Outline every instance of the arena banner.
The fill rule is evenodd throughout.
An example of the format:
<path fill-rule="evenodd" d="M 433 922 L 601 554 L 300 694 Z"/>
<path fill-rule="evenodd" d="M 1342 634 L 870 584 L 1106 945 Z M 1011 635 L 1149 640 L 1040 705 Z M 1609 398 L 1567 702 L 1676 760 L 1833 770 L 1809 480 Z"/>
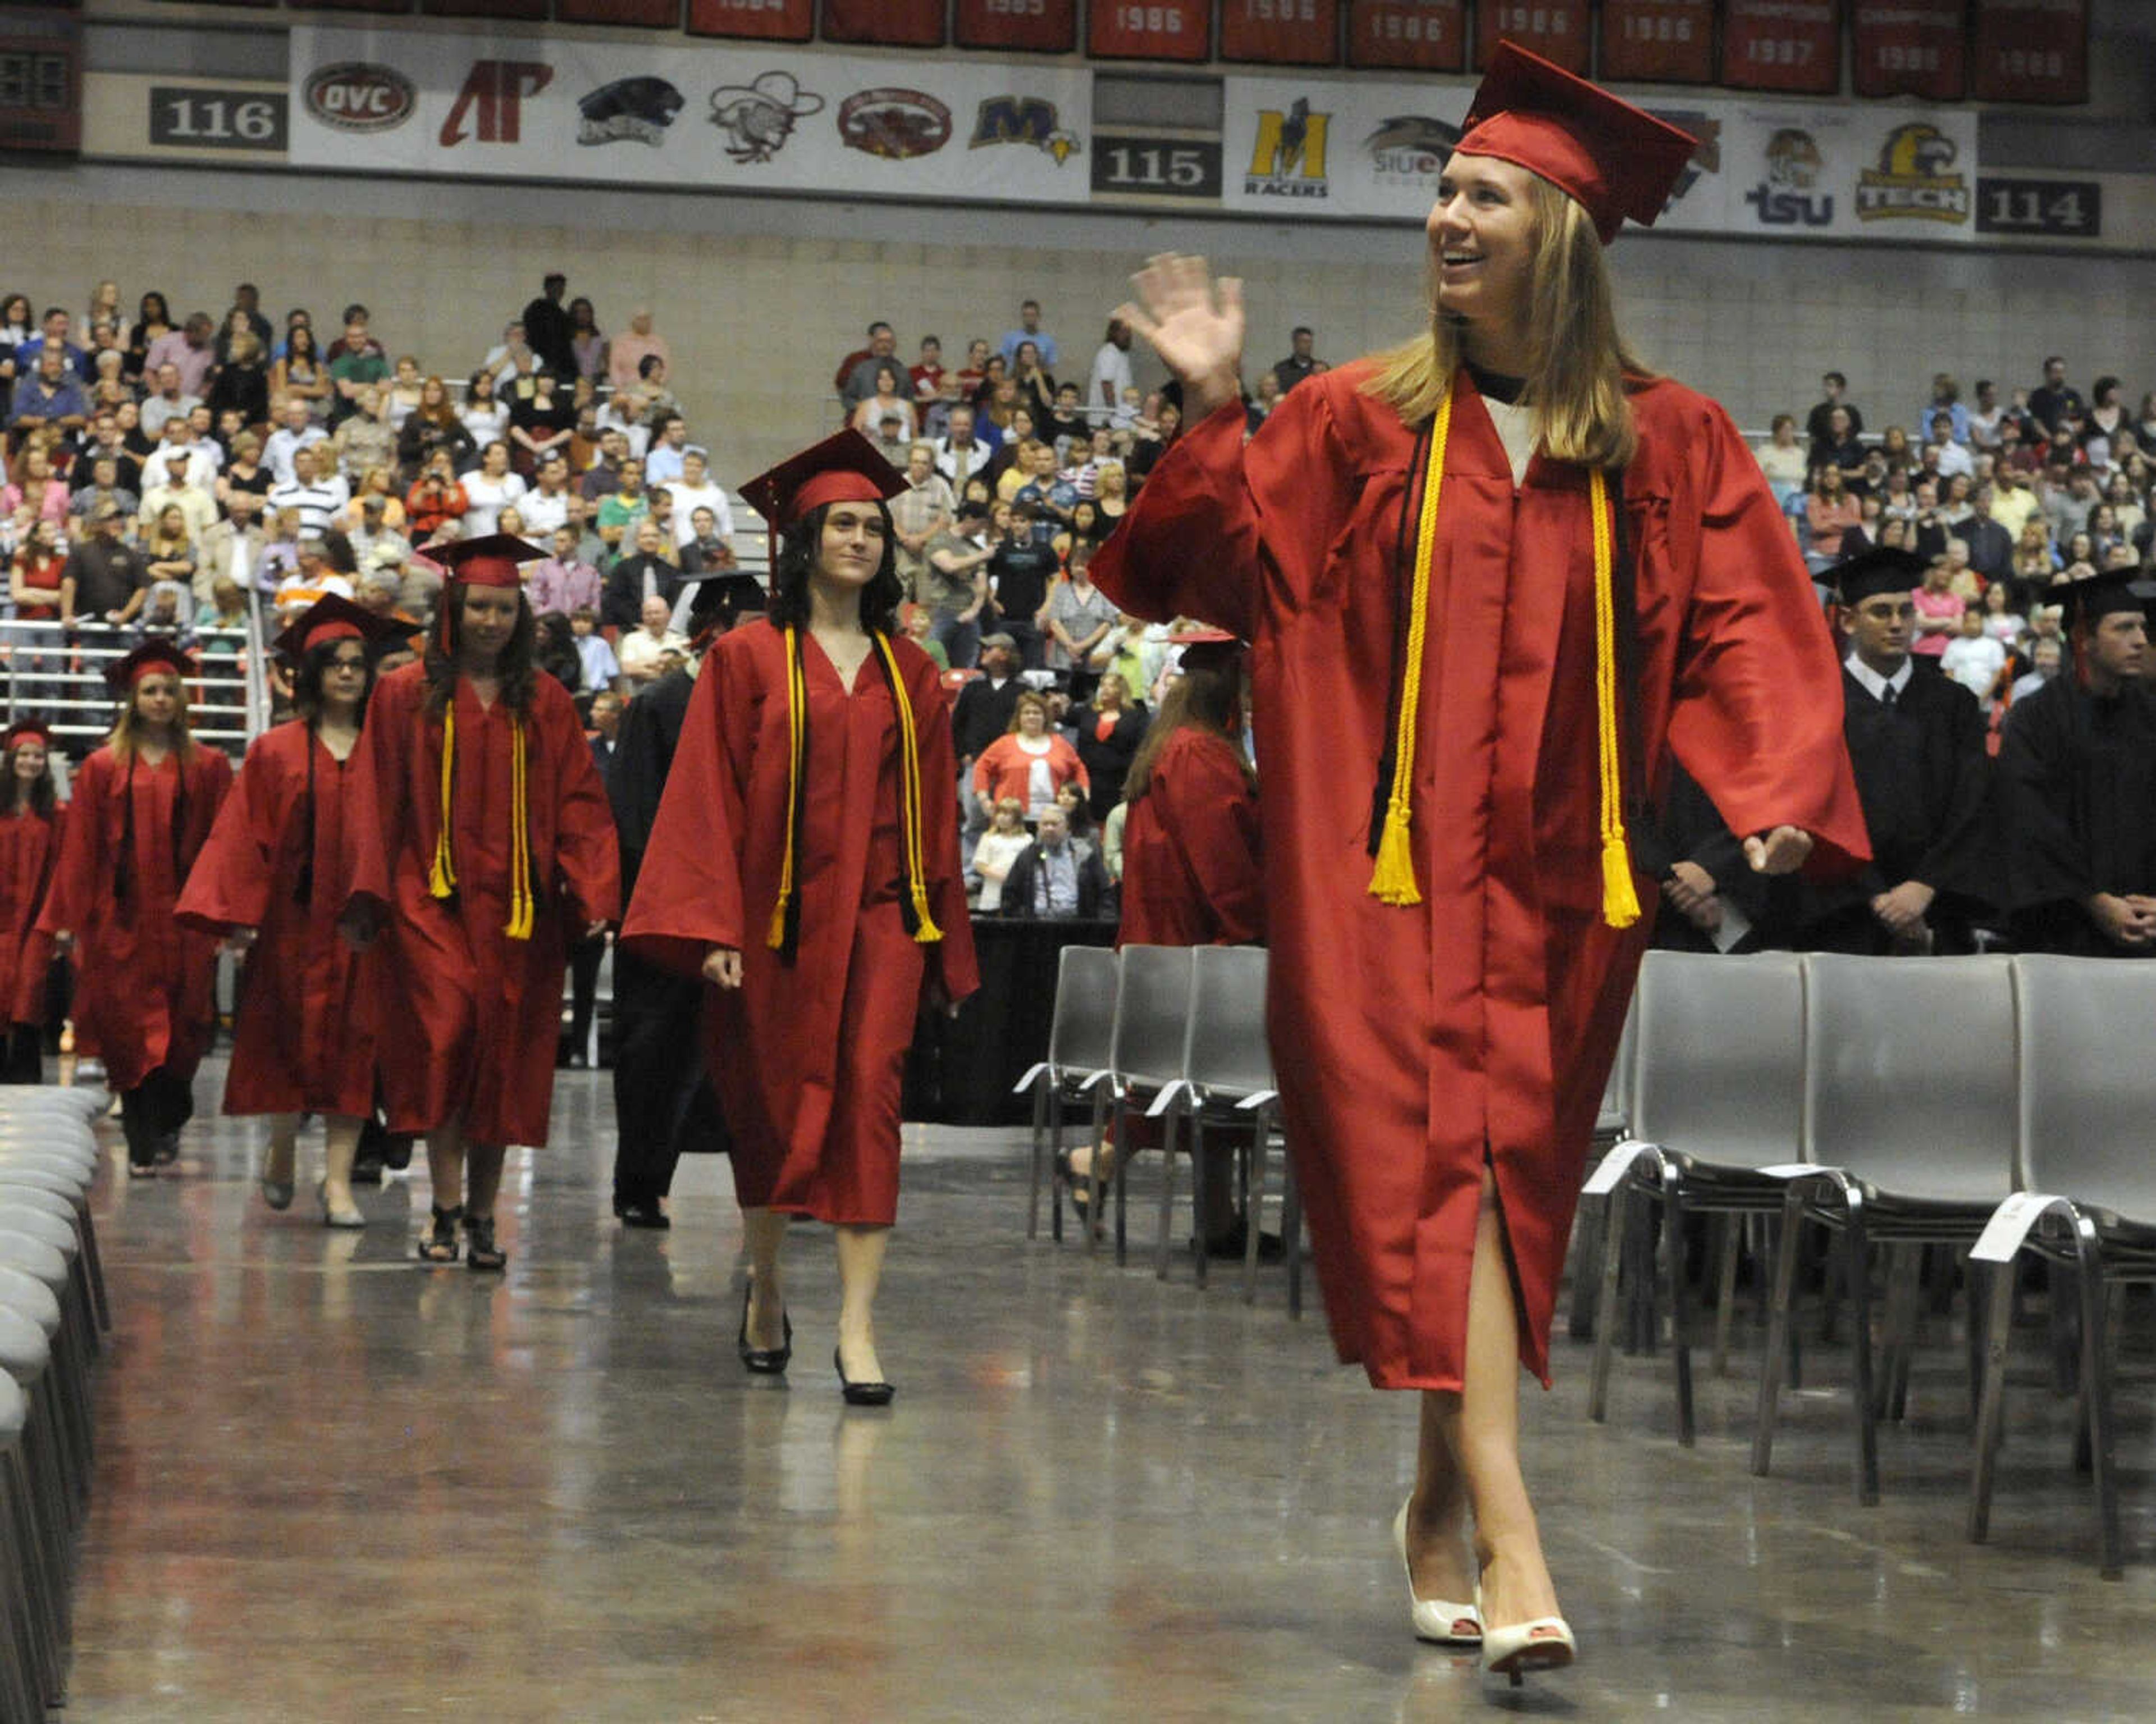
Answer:
<path fill-rule="evenodd" d="M 1715 80 L 1715 0 L 1604 0 L 1600 13 L 1599 64 L 1601 76 L 1608 81 L 1711 84 Z"/>
<path fill-rule="evenodd" d="M 1977 116 L 1972 110 L 1791 105 L 1739 110 L 1723 130 L 1724 168 L 1730 185 L 1729 229 L 1749 237 L 1816 237 L 1899 243 L 1972 240 L 1979 232 Z"/>
<path fill-rule="evenodd" d="M 1971 59 L 1971 94 L 1979 100 L 2082 104 L 2088 100 L 2089 0 L 1975 0 Z"/>
<path fill-rule="evenodd" d="M 629 183 L 651 189 L 769 190 L 1051 205 L 1087 202 L 1091 74 L 1056 64 L 848 55 L 680 41 L 624 42 L 295 26 L 291 33 L 290 164 L 312 169 L 489 178 Z"/>
<path fill-rule="evenodd" d="M 465 18 L 517 20 L 545 22 L 549 15 L 549 0 L 421 0 L 420 11 L 425 15 Z"/>
<path fill-rule="evenodd" d="M 691 33 L 723 37 L 802 43 L 810 40 L 814 28 L 812 0 L 687 0 L 686 28 Z"/>
<path fill-rule="evenodd" d="M 1967 91 L 1968 0 L 1853 0 L 1851 16 L 1852 89 L 1863 97 L 1910 97 L 1938 101 L 1959 101 Z"/>
<path fill-rule="evenodd" d="M 1210 23 L 1213 0 L 1089 0 L 1087 51 L 1091 57 L 1106 59 L 1130 58 L 1199 62 L 1209 59 L 1211 50 Z"/>
<path fill-rule="evenodd" d="M 1840 85 L 1840 0 L 1725 0 L 1721 84 L 1728 88 L 1830 96 L 1839 94 Z"/>
<path fill-rule="evenodd" d="M 829 42 L 909 47 L 941 47 L 944 44 L 945 0 L 821 0 L 821 35 Z"/>
<path fill-rule="evenodd" d="M 680 27 L 683 12 L 681 0 L 555 0 L 555 17 L 559 22 L 670 29 Z"/>
<path fill-rule="evenodd" d="M 1287 64 L 1335 65 L 1340 61 L 1338 0 L 1219 0 L 1219 55 L 1224 59 Z"/>
<path fill-rule="evenodd" d="M 1077 0 L 957 0 L 955 9 L 955 41 L 962 48 L 1061 53 L 1074 52 L 1077 44 Z"/>
<path fill-rule="evenodd" d="M 1466 0 L 1348 0 L 1348 64 L 1357 68 L 1394 68 L 1437 72 L 1460 72 L 1466 69 Z"/>
<path fill-rule="evenodd" d="M 1589 71 L 1590 7 L 1587 0 L 1476 0 L 1476 67 L 1485 70 L 1500 41 L 1508 39 L 1584 77 Z"/>

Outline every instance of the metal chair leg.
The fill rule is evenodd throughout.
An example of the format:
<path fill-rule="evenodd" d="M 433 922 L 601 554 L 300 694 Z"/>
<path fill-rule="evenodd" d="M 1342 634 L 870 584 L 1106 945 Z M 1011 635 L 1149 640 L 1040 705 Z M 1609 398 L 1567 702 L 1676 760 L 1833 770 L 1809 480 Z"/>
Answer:
<path fill-rule="evenodd" d="M 1088 1202 L 1084 1222 L 1086 1254 L 1091 1257 L 1096 1250 L 1103 1186 L 1101 1166 L 1107 1143 L 1105 1130 L 1111 1114 L 1108 1083 L 1105 1082 L 1095 1087 L 1091 1122 L 1091 1153 L 1088 1173 Z M 1119 1119 L 1122 1109 L 1120 1098 L 1113 1099 L 1113 1114 Z"/>
<path fill-rule="evenodd" d="M 2106 1320 L 2107 1292 L 2102 1273 L 2100 1246 L 2092 1224 L 2084 1217 L 2076 1216 L 2076 1267 L 2082 1324 L 2082 1374 L 2087 1388 L 2087 1423 L 2098 1523 L 2100 1572 L 2104 1579 L 2123 1578 L 2122 1536 L 2119 1515 L 2109 1349 L 2110 1325 Z"/>
<path fill-rule="evenodd" d="M 1751 1464 L 1753 1474 L 1763 1477 L 1769 1472 L 1784 1353 L 1790 1322 L 1790 1306 L 1803 1210 L 1802 1194 L 1793 1186 L 1785 1199 L 1769 1314 L 1768 1343 L 1763 1354 Z"/>
<path fill-rule="evenodd" d="M 1709 1373 L 1717 1378 L 1727 1377 L 1733 1319 L 1736 1280 L 1743 1240 L 1749 1217 L 1739 1213 L 1725 1217 L 1717 1273 L 1716 1318 Z"/>
<path fill-rule="evenodd" d="M 1163 1161 L 1158 1233 L 1155 1245 L 1157 1279 L 1166 1280 L 1170 1273 L 1173 1207 L 1177 1177 L 1175 1167 L 1174 1140 L 1172 1110 L 1163 1121 Z"/>
<path fill-rule="evenodd" d="M 1989 1521 L 2002 1431 L 2006 1356 L 2010 1337 L 2015 1297 L 2015 1264 L 2007 1263 L 1989 1267 L 1990 1286 L 1984 1331 L 1984 1370 L 1975 1428 L 1968 1531 L 1972 1542 L 1983 1542 L 1988 1536 Z"/>
<path fill-rule="evenodd" d="M 1302 1313 L 1302 1222 L 1299 1182 L 1292 1150 L 1284 1138 L 1282 1146 L 1283 1183 L 1282 1210 L 1283 1240 L 1288 1283 L 1288 1313 L 1291 1320 L 1299 1320 Z M 1262 1115 L 1259 1130 L 1270 1130 L 1270 1112 L 1268 1109 Z"/>
<path fill-rule="evenodd" d="M 1861 1191 L 1844 1187 L 1841 1195 L 1847 1207 L 1845 1246 L 1852 1366 L 1852 1390 L 1856 1418 L 1857 1445 L 1856 1468 L 1859 1505 L 1875 1505 L 1880 1499 L 1871 1313 L 1868 1227 Z"/>
<path fill-rule="evenodd" d="M 1252 1135 L 1240 1150 L 1245 1169 L 1244 1185 L 1245 1191 L 1245 1239 L 1243 1295 L 1245 1305 L 1255 1304 L 1265 1186 L 1265 1144 L 1264 1139 L 1255 1134 L 1255 1123 Z"/>
<path fill-rule="evenodd" d="M 1060 1244 L 1064 1236 L 1064 1209 L 1068 1192 L 1061 1170 L 1064 1165 L 1066 1110 L 1060 1083 L 1050 1086 L 1045 1107 L 1050 1131 L 1050 1231 L 1053 1242 Z"/>
<path fill-rule="evenodd" d="M 1037 1238 L 1047 1125 L 1047 1096 L 1054 1078 L 1054 1073 L 1044 1071 L 1035 1080 L 1033 1097 L 1030 1167 L 1026 1238 L 1030 1241 Z"/>
<path fill-rule="evenodd" d="M 1608 1383 L 1619 1316 L 1619 1279 L 1628 1194 L 1631 1175 L 1628 1172 L 1604 1197 L 1604 1242 L 1600 1255 L 1601 1282 L 1594 1308 L 1597 1315 L 1590 1377 L 1589 1414 L 1598 1423 L 1606 1420 Z"/>
<path fill-rule="evenodd" d="M 1675 1361 L 1680 1444 L 1688 1449 L 1696 1445 L 1696 1418 L 1688 1325 L 1689 1294 L 1686 1270 L 1686 1234 L 1681 1171 L 1666 1160 L 1661 1167 L 1665 1234 L 1669 1252 L 1671 1307 L 1671 1346 Z"/>
<path fill-rule="evenodd" d="M 1191 1142 L 1192 1181 L 1192 1236 L 1196 1246 L 1194 1278 L 1195 1284 L 1201 1291 L 1208 1286 L 1209 1252 L 1206 1222 L 1209 1210 L 1209 1175 L 1204 1145 L 1204 1126 L 1201 1110 L 1193 1108 L 1189 1119 Z"/>
<path fill-rule="evenodd" d="M 1568 1334 L 1574 1342 L 1593 1340 L 1599 1326 L 1598 1295 L 1600 1289 L 1605 1231 L 1599 1218 L 1590 1219 L 1584 1208 L 1576 1224 L 1572 1256 L 1573 1288 Z"/>

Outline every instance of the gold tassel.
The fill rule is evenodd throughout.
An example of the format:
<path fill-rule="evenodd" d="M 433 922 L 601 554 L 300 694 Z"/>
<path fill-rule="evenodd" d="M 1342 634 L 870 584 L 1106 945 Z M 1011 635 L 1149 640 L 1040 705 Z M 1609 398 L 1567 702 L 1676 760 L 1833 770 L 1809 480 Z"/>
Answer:
<path fill-rule="evenodd" d="M 457 882 L 450 834 L 453 803 L 455 740 L 453 695 L 444 713 L 440 795 L 439 828 L 429 871 L 429 889 L 431 898 L 444 901 L 454 894 Z"/>
<path fill-rule="evenodd" d="M 1449 390 L 1436 413 L 1430 440 L 1419 516 L 1394 750 L 1394 768 L 1378 853 L 1368 892 L 1389 905 L 1409 907 L 1423 902 L 1414 874 L 1410 830 L 1415 750 L 1423 661 L 1426 646 L 1430 589 L 1452 398 Z"/>
<path fill-rule="evenodd" d="M 914 715 L 893 646 L 886 636 L 878 631 L 873 636 L 890 682 L 898 723 L 901 779 L 901 831 L 906 849 L 910 902 L 916 918 L 915 942 L 924 944 L 939 943 L 944 936 L 930 911 L 922 826 L 922 796 Z"/>
<path fill-rule="evenodd" d="M 802 789 L 805 691 L 796 627 L 789 626 L 784 631 L 789 733 L 789 770 L 781 879 L 767 935 L 767 947 L 776 951 L 784 947 L 788 916 L 794 888 L 795 858 L 794 842 Z"/>
<path fill-rule="evenodd" d="M 1590 504 L 1593 517 L 1594 591 L 1596 630 L 1596 679 L 1604 921 L 1613 929 L 1632 926 L 1640 917 L 1622 814 L 1622 786 L 1616 688 L 1618 672 L 1614 645 L 1614 518 L 1605 474 L 1598 468 L 1590 472 Z"/>
<path fill-rule="evenodd" d="M 534 932 L 536 909 L 531 888 L 528 811 L 528 769 L 525 726 L 521 717 L 511 716 L 512 845 L 510 919 L 504 931 L 511 939 L 529 940 Z"/>

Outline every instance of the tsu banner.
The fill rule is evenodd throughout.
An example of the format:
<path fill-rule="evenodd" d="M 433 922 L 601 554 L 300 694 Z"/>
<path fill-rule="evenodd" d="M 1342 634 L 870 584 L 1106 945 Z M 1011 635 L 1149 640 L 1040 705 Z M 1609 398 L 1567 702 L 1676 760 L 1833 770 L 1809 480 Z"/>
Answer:
<path fill-rule="evenodd" d="M 1055 204 L 1087 202 L 1091 73 L 1056 64 L 850 56 L 678 40 L 649 43 L 429 34 L 299 25 L 291 31 L 290 161 L 293 166 L 389 173 L 629 183 L 648 188 L 809 191 L 851 195 Z"/>

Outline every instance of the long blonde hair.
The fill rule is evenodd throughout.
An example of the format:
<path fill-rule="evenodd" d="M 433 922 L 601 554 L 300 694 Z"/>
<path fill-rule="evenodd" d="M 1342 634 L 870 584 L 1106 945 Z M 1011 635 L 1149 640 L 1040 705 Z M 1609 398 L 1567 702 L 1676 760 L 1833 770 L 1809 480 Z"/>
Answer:
<path fill-rule="evenodd" d="M 1553 460 L 1606 468 L 1621 467 L 1630 461 L 1637 442 L 1625 378 L 1650 375 L 1625 347 L 1616 325 L 1614 291 L 1600 241 L 1584 208 L 1568 193 L 1537 175 L 1529 181 L 1533 233 L 1526 320 L 1531 358 L 1521 400 L 1532 409 L 1534 430 L 1541 449 Z M 1432 314 L 1430 331 L 1376 357 L 1379 368 L 1363 390 L 1392 406 L 1407 425 L 1418 425 L 1435 414 L 1465 358 L 1464 325 L 1437 311 L 1435 282 L 1429 291 Z"/>
<path fill-rule="evenodd" d="M 141 744 L 138 733 L 141 722 L 136 711 L 135 687 L 131 687 L 124 696 L 114 728 L 105 740 L 117 760 L 124 764 L 131 760 Z M 184 766 L 192 762 L 195 747 L 189 723 L 190 702 L 186 678 L 176 672 L 163 670 L 158 673 L 176 676 L 180 684 L 180 695 L 172 723 L 172 754 Z"/>

